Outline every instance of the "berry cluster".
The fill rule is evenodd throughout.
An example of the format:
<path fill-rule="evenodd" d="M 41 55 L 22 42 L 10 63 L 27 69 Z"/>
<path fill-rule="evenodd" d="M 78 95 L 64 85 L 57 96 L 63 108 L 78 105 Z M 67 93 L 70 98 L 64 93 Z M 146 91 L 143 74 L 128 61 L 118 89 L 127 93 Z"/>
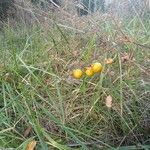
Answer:
<path fill-rule="evenodd" d="M 91 77 L 96 73 L 100 73 L 103 69 L 102 65 L 100 64 L 102 63 L 97 63 L 99 62 L 93 64 L 89 67 L 87 67 L 86 66 L 85 71 L 80 70 L 82 69 L 77 69 L 73 70 L 72 75 L 75 79 L 79 79 L 82 78 L 84 73 L 87 75 L 85 76 Z"/>

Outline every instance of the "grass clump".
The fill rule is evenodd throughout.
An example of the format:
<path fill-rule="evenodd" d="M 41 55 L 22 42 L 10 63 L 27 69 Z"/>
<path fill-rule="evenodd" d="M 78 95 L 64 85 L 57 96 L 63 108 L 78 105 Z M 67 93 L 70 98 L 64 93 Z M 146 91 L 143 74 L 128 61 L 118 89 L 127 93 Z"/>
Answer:
<path fill-rule="evenodd" d="M 53 30 L 49 30 L 45 33 L 42 25 L 35 25 L 29 28 L 26 26 L 19 26 L 15 29 L 8 23 L 1 32 L 0 41 L 1 39 L 0 50 L 0 102 L 0 146 L 6 148 L 25 149 L 28 143 L 33 140 L 37 141 L 36 146 L 37 149 L 59 149 L 63 150 L 72 149 L 113 149 L 117 148 L 124 149 L 134 149 L 139 148 L 148 149 L 150 144 L 149 137 L 149 109 L 149 94 L 148 67 L 149 59 L 148 54 L 150 37 L 148 36 L 149 32 L 143 33 L 143 28 L 139 25 L 138 18 L 135 18 L 128 23 L 124 21 L 117 29 L 113 19 L 107 22 L 97 24 L 99 31 L 93 32 L 88 31 L 84 33 L 75 33 L 59 27 L 55 24 Z M 83 78 L 79 80 L 73 79 L 70 73 L 74 69 L 78 67 L 84 68 L 95 62 L 101 62 L 104 68 L 103 72 L 89 78 Z M 111 58 L 114 60 L 109 64 L 105 64 L 107 58 Z M 106 100 L 111 101 L 111 105 L 106 104 Z M 149 25 L 145 24 L 146 29 L 149 30 Z"/>

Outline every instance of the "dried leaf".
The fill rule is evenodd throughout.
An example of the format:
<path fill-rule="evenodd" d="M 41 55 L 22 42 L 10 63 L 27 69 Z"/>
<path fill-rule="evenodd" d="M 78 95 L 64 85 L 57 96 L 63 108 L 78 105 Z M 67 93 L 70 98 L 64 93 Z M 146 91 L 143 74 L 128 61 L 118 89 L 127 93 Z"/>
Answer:
<path fill-rule="evenodd" d="M 24 132 L 23 136 L 24 134 L 24 137 L 27 137 L 29 134 L 32 128 L 30 127 L 32 126 L 28 126 Z"/>
<path fill-rule="evenodd" d="M 113 63 L 113 59 L 112 58 L 108 58 L 107 60 L 106 58 L 106 64 L 112 64 Z"/>
<path fill-rule="evenodd" d="M 105 103 L 108 108 L 111 108 L 112 106 L 112 97 L 110 95 L 106 97 L 106 99 Z"/>
<path fill-rule="evenodd" d="M 129 59 L 129 57 L 128 56 L 124 56 L 120 59 L 122 59 L 122 62 L 128 61 Z"/>
<path fill-rule="evenodd" d="M 29 142 L 26 148 L 26 150 L 34 150 L 35 147 L 37 142 L 34 140 L 33 140 Z"/>
<path fill-rule="evenodd" d="M 126 53 L 123 53 L 121 57 L 122 62 L 125 62 L 130 60 L 131 58 L 130 54 Z"/>
<path fill-rule="evenodd" d="M 133 43 L 135 41 L 132 37 L 126 36 L 122 37 L 118 37 L 120 38 L 118 40 L 123 43 L 127 43 L 128 42 Z"/>

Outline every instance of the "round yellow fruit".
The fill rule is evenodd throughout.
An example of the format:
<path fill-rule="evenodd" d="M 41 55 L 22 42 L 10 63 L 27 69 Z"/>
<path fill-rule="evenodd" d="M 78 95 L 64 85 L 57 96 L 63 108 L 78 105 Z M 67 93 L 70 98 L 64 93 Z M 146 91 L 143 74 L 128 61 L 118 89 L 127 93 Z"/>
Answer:
<path fill-rule="evenodd" d="M 102 71 L 103 67 L 102 67 L 101 63 L 95 63 L 93 64 L 92 65 L 92 69 L 94 73 L 98 73 Z"/>
<path fill-rule="evenodd" d="M 94 73 L 91 67 L 87 67 L 85 71 L 85 74 L 90 77 L 91 77 L 95 74 Z"/>
<path fill-rule="evenodd" d="M 74 78 L 79 79 L 83 76 L 83 73 L 81 69 L 77 69 L 73 70 L 72 74 Z"/>

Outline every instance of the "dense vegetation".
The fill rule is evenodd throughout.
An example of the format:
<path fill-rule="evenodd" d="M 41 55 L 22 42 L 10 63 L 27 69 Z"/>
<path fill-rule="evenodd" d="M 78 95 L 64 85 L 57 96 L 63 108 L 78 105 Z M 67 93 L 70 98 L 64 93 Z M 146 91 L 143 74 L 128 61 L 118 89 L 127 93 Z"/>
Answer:
<path fill-rule="evenodd" d="M 6 21 L 0 31 L 0 126 L 0 148 L 12 148 L 20 150 L 25 149 L 32 150 L 30 146 L 43 150 L 52 149 L 68 150 L 75 149 L 89 149 L 93 150 L 102 149 L 118 149 L 122 150 L 139 149 L 150 149 L 150 107 L 149 103 L 150 91 L 149 81 L 150 37 L 150 20 L 145 18 L 141 21 L 138 15 L 132 18 L 122 19 L 112 16 L 94 16 L 82 18 L 77 17 L 78 22 L 74 22 L 74 26 L 71 28 L 61 25 L 58 19 L 52 18 L 49 20 L 28 24 L 24 22 L 17 22 L 13 25 L 10 21 Z M 95 62 L 100 62 L 103 67 L 103 71 L 91 77 L 84 76 L 79 80 L 72 78 L 72 70 L 78 68 L 83 69 Z M 110 59 L 114 60 L 110 63 L 105 62 Z"/>

